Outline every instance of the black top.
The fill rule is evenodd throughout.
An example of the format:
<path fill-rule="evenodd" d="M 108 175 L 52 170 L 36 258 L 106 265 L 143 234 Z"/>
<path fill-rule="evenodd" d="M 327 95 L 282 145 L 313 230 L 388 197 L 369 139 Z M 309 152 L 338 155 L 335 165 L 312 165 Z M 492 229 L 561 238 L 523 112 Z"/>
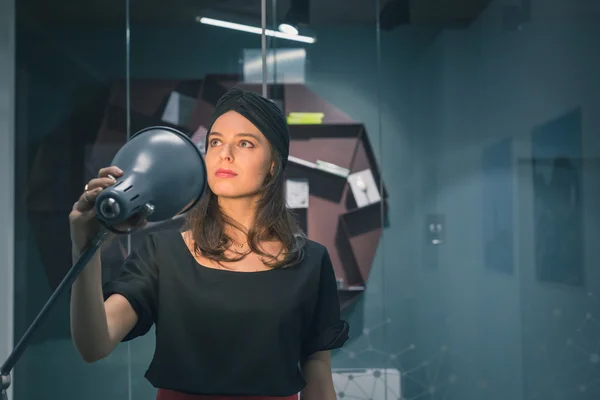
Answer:
<path fill-rule="evenodd" d="M 149 233 L 126 260 L 118 278 L 104 286 L 105 299 L 116 292 L 127 298 L 138 316 L 138 322 L 124 341 L 146 334 L 152 325 L 156 323 L 156 346 L 153 359 L 145 375 L 149 382 L 155 387 L 193 394 L 216 395 L 288 396 L 298 393 L 306 385 L 299 368 L 300 360 L 317 351 L 341 348 L 348 338 L 348 324 L 340 319 L 340 309 L 334 272 L 327 248 L 315 242 L 307 241 L 303 262 L 295 266 L 255 272 L 238 272 L 205 267 L 198 264 L 178 230 Z"/>

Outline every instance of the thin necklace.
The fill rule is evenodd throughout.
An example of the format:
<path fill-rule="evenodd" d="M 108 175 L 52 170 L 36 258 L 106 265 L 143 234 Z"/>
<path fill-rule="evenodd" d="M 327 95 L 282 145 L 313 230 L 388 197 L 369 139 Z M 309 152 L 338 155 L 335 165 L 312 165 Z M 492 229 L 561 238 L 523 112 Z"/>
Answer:
<path fill-rule="evenodd" d="M 240 248 L 243 248 L 244 246 L 247 242 L 247 241 L 243 243 L 239 243 L 233 240 L 231 241 L 235 244 L 234 245 Z"/>

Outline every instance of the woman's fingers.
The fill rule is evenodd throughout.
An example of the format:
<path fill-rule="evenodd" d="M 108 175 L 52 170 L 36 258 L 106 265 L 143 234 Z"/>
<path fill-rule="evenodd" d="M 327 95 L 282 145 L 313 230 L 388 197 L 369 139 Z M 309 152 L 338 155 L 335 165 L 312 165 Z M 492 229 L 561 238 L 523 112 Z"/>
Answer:
<path fill-rule="evenodd" d="M 86 187 L 87 191 L 91 191 L 98 188 L 105 188 L 111 186 L 115 183 L 115 179 L 114 179 L 110 177 L 104 177 L 102 178 L 95 178 L 89 181 Z"/>
<path fill-rule="evenodd" d="M 74 209 L 81 212 L 85 212 L 89 210 L 94 208 L 94 203 L 96 198 L 102 190 L 102 187 L 97 187 L 97 188 L 83 192 L 78 200 L 74 205 Z"/>
<path fill-rule="evenodd" d="M 111 176 L 116 177 L 120 177 L 123 173 L 123 171 L 119 168 L 115 166 L 111 166 L 104 168 L 100 169 L 98 174 L 98 178 L 105 178 Z"/>

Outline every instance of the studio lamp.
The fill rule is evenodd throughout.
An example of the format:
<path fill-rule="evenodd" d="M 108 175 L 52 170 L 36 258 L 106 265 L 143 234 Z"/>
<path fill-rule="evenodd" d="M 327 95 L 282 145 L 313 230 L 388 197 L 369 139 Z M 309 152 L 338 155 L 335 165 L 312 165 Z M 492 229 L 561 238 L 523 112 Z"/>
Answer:
<path fill-rule="evenodd" d="M 0 400 L 8 400 L 7 391 L 11 382 L 10 373 L 27 347 L 32 336 L 47 316 L 59 297 L 72 286 L 78 276 L 100 248 L 110 232 L 118 234 L 130 234 L 141 226 L 140 221 L 157 222 L 169 220 L 190 210 L 201 198 L 205 190 L 207 177 L 205 163 L 200 150 L 186 134 L 168 127 L 150 127 L 137 132 L 116 154 L 111 164 L 120 168 L 123 172 L 114 185 L 103 190 L 97 198 L 95 204 L 97 218 L 101 224 L 100 231 L 72 266 L 4 363 L 0 369 Z"/>

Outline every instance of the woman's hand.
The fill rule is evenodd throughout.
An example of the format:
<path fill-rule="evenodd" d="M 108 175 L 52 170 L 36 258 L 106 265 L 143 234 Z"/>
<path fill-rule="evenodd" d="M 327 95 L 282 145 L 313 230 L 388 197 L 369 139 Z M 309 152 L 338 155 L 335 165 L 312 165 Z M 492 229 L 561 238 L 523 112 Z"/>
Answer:
<path fill-rule="evenodd" d="M 77 251 L 82 251 L 100 230 L 100 223 L 96 220 L 95 201 L 100 192 L 105 188 L 111 186 L 115 183 L 117 177 L 120 177 L 123 173 L 118 167 L 114 166 L 100 169 L 97 177 L 88 182 L 83 193 L 75 203 L 69 216 L 71 239 L 73 245 Z"/>

